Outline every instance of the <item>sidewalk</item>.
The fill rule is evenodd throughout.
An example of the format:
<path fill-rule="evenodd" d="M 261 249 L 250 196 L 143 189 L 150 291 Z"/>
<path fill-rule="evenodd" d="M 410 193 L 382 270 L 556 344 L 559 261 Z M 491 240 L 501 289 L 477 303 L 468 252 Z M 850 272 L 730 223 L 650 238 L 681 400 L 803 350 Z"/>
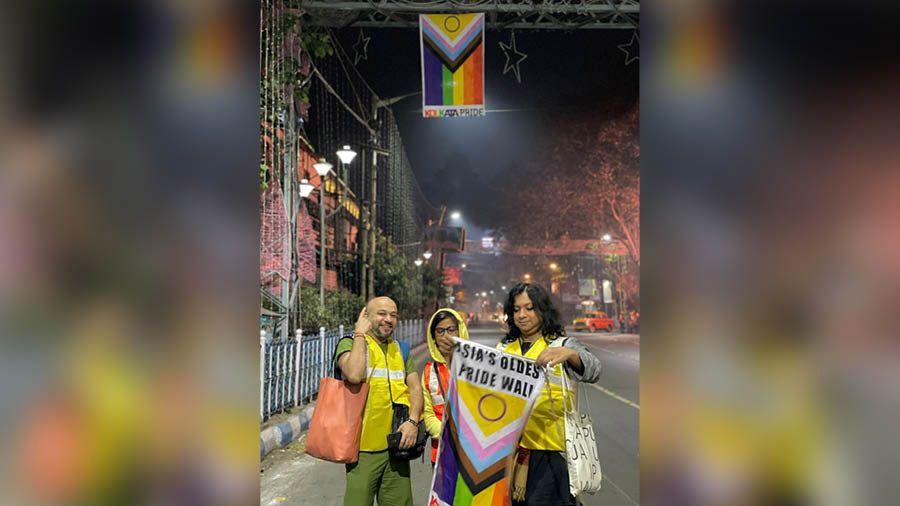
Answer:
<path fill-rule="evenodd" d="M 303 506 L 342 506 L 346 484 L 346 469 L 344 465 L 320 460 L 305 454 L 306 432 L 300 438 L 286 448 L 275 450 L 262 462 L 260 480 L 260 506 L 280 506 L 284 505 Z M 429 447 L 424 460 L 416 459 L 410 462 L 411 484 L 415 506 L 423 505 L 431 484 L 432 472 Z"/>

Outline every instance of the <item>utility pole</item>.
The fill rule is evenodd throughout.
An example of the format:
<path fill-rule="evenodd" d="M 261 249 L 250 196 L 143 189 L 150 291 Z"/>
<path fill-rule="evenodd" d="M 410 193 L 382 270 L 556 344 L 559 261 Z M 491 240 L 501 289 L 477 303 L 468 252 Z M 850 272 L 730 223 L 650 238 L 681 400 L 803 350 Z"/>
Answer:
<path fill-rule="evenodd" d="M 368 210 L 369 202 L 364 200 L 361 207 L 361 227 L 360 234 L 361 238 L 360 251 L 360 293 L 366 302 L 369 299 L 367 279 L 369 268 L 368 248 L 370 229 Z"/>
<path fill-rule="evenodd" d="M 287 163 L 283 165 L 284 184 L 283 199 L 285 215 L 285 220 L 289 223 L 286 228 L 287 242 L 287 250 L 281 253 L 288 256 L 288 264 L 291 268 L 287 279 L 282 279 L 282 303 L 285 309 L 285 314 L 281 331 L 282 343 L 287 341 L 290 324 L 291 306 L 290 293 L 292 274 L 295 272 L 293 258 L 294 243 L 293 238 L 296 222 L 293 218 L 293 187 L 292 183 L 297 159 L 296 153 L 293 149 L 287 148 L 286 153 L 288 158 Z M 293 138 L 293 116 L 289 116 L 289 122 L 285 127 L 285 142 L 286 148 Z M 277 140 L 277 123 L 274 123 L 274 134 L 273 138 Z"/>
<path fill-rule="evenodd" d="M 326 266 L 326 239 L 325 216 L 325 197 L 326 175 L 320 176 L 321 183 L 319 196 L 320 210 L 320 298 L 320 306 L 324 312 Z"/>
<path fill-rule="evenodd" d="M 359 252 L 360 274 L 360 279 L 359 292 L 365 301 L 369 301 L 367 278 L 369 274 L 369 260 L 368 253 L 370 228 L 371 226 L 369 212 L 370 199 L 365 199 L 366 193 L 365 185 L 366 183 L 366 169 L 365 164 L 366 158 L 363 152 L 365 148 L 361 148 L 360 158 L 361 170 L 361 178 L 360 203 L 361 207 L 360 214 L 360 227 L 359 231 L 360 243 Z"/>
<path fill-rule="evenodd" d="M 375 296 L 374 291 L 374 281 L 375 275 L 374 271 L 376 248 L 377 208 L 377 158 L 378 152 L 372 149 L 371 187 L 370 193 L 371 197 L 370 205 L 371 209 L 369 215 L 370 219 L 369 242 L 369 257 L 368 261 L 369 271 L 367 279 L 368 286 L 366 291 L 367 295 L 366 300 Z M 373 118 L 377 118 L 377 102 L 373 109 Z M 377 147 L 377 138 L 372 140 Z"/>

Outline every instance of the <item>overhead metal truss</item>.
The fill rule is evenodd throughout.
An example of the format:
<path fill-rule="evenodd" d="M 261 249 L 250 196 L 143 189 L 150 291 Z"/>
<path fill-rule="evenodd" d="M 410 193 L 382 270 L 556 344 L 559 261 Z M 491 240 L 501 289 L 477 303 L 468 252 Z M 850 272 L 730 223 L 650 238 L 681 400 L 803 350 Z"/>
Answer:
<path fill-rule="evenodd" d="M 301 0 L 299 4 L 309 17 L 308 22 L 312 26 L 345 27 L 397 27 L 418 28 L 418 14 L 425 14 L 485 12 L 487 29 L 638 29 L 640 13 L 639 1 L 635 0 L 400 0 L 363 1 L 357 0 Z"/>

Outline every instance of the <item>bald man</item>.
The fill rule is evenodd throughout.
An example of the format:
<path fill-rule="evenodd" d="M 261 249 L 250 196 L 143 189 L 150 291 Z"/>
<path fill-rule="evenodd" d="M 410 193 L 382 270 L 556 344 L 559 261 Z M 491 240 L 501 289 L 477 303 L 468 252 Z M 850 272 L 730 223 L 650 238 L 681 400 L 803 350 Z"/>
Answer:
<path fill-rule="evenodd" d="M 352 383 L 369 382 L 369 391 L 363 416 L 358 463 L 346 465 L 346 490 L 344 500 L 344 506 L 371 506 L 376 497 L 379 505 L 412 506 L 409 460 L 390 456 L 387 447 L 387 436 L 391 431 L 394 404 L 405 404 L 409 409 L 410 420 L 401 424 L 399 430 L 401 434 L 400 449 L 412 448 L 418 434 L 418 425 L 423 409 L 422 389 L 416 366 L 410 356 L 405 361 L 399 346 L 391 337 L 398 324 L 398 311 L 396 303 L 388 297 L 376 297 L 369 301 L 358 317 L 352 339 L 341 339 L 336 350 L 336 364 L 345 379 Z"/>

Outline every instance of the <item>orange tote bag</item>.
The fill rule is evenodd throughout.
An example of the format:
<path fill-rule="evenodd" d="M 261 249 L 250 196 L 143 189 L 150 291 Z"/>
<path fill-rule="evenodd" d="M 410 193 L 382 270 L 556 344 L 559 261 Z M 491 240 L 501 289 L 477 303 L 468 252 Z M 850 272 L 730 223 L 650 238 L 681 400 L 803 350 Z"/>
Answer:
<path fill-rule="evenodd" d="M 349 464 L 357 462 L 358 456 L 363 415 L 369 387 L 368 383 L 353 384 L 349 382 L 329 377 L 320 379 L 320 388 L 308 434 L 306 453 L 320 459 L 332 462 Z"/>

